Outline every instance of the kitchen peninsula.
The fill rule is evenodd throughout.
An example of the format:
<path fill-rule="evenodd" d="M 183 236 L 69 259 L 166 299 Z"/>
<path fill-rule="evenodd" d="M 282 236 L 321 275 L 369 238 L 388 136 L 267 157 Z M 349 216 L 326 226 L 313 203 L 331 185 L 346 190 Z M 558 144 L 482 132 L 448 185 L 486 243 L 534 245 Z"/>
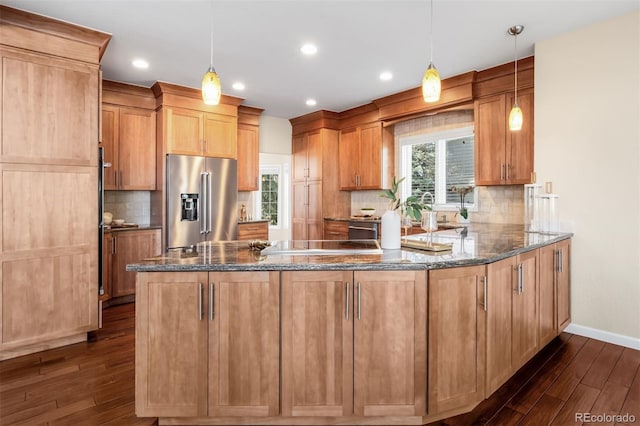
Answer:
<path fill-rule="evenodd" d="M 126 267 L 137 272 L 136 340 L 136 415 L 143 417 L 158 416 L 161 424 L 406 424 L 421 424 L 469 411 L 493 392 L 569 324 L 569 254 L 571 234 L 546 235 L 526 232 L 522 225 L 470 224 L 468 228 L 438 232 L 434 242 L 452 243 L 452 250 L 436 253 L 409 249 L 386 250 L 380 254 L 268 255 L 249 250 L 246 241 L 202 243 L 193 251 L 176 251 Z"/>

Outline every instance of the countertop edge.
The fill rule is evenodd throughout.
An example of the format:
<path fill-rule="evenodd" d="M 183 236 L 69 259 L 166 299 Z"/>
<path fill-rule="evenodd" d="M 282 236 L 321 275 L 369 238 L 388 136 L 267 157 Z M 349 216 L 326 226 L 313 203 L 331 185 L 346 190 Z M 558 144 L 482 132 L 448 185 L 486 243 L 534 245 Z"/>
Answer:
<path fill-rule="evenodd" d="M 235 263 L 225 264 L 216 263 L 212 264 L 163 264 L 143 263 L 127 264 L 126 270 L 132 272 L 158 272 L 221 271 L 280 271 L 347 270 L 429 270 L 490 264 L 519 254 L 528 252 L 561 241 L 572 238 L 574 233 L 563 233 L 546 241 L 507 251 L 489 257 L 468 259 L 457 259 L 444 261 L 420 262 L 385 261 L 369 262 L 314 263 L 313 260 L 323 256 L 309 256 L 299 255 L 295 257 L 308 259 L 310 263 L 297 263 L 285 261 L 292 256 L 275 255 L 271 257 L 273 261 L 282 260 L 282 263 L 257 263 L 239 264 Z M 400 249 L 398 250 L 415 251 L 412 249 Z M 153 260 L 148 258 L 147 262 Z M 391 252 L 396 250 L 387 250 Z"/>

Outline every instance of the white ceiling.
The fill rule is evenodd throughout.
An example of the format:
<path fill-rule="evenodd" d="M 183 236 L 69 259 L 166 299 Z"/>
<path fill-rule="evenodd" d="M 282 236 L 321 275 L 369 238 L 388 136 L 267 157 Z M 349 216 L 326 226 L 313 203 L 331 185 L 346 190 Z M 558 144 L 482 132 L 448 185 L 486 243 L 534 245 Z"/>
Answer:
<path fill-rule="evenodd" d="M 339 111 L 367 103 L 374 99 L 419 86 L 429 58 L 429 0 L 343 1 L 281 0 L 243 1 L 211 1 L 35 0 L 2 0 L 3 4 L 64 20 L 112 34 L 112 39 L 102 60 L 104 78 L 146 86 L 159 80 L 197 88 L 209 65 L 211 22 L 214 30 L 214 65 L 222 79 L 223 93 L 244 98 L 245 104 L 264 108 L 267 115 L 290 118 L 320 109 Z M 518 57 L 533 55 L 536 42 L 640 8 L 640 0 L 435 0 L 433 4 L 433 60 L 443 78 L 474 70 L 485 69 L 514 59 L 514 39 L 505 32 L 511 25 L 522 24 L 526 28 L 518 40 Z M 299 50 L 303 42 L 314 42 L 319 50 L 315 57 L 304 57 Z M 147 70 L 135 70 L 130 63 L 135 57 L 143 57 L 151 63 Z M 394 75 L 392 81 L 382 82 L 377 76 L 386 69 Z M 234 81 L 242 81 L 247 87 L 242 93 L 230 87 Z M 317 105 L 311 108 L 305 105 L 306 98 L 317 98 Z M 597 51 L 584 63 L 597 64 Z"/>

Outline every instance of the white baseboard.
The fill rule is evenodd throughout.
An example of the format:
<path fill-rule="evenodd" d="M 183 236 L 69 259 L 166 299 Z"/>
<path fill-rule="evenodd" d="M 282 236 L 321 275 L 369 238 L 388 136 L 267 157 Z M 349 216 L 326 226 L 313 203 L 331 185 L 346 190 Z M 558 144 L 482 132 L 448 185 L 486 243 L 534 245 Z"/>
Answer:
<path fill-rule="evenodd" d="M 640 350 L 640 339 L 628 336 L 592 328 L 572 323 L 565 328 L 565 332 L 582 336 L 618 345 L 637 350 Z"/>

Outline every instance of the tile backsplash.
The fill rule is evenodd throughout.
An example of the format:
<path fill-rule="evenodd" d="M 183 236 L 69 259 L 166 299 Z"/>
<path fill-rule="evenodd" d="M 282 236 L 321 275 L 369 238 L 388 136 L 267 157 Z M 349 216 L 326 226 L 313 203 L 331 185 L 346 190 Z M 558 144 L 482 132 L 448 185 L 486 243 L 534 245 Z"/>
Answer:
<path fill-rule="evenodd" d="M 113 213 L 113 219 L 123 219 L 127 222 L 135 223 L 139 225 L 150 225 L 150 191 L 105 191 L 104 196 L 104 211 Z"/>
<path fill-rule="evenodd" d="M 524 223 L 524 187 L 521 185 L 512 185 L 508 186 L 478 186 L 478 211 L 470 211 L 469 214 L 471 222 L 487 223 L 520 224 Z M 376 215 L 382 215 L 388 206 L 388 199 L 379 197 L 381 191 L 378 190 L 374 191 L 353 191 L 351 194 L 351 214 L 358 214 L 361 207 L 372 207 L 376 208 Z M 454 216 L 455 212 L 449 211 L 443 211 L 439 216 L 446 215 L 448 221 L 455 221 Z"/>

